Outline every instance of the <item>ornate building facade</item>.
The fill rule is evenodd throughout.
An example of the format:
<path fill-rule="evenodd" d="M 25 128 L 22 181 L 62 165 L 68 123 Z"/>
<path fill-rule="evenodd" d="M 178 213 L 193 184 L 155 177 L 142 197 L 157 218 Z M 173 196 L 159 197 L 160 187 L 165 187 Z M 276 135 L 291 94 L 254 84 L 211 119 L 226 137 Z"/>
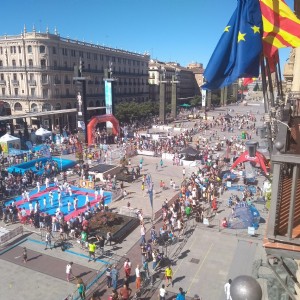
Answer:
<path fill-rule="evenodd" d="M 165 95 L 166 103 L 171 103 L 171 91 L 172 89 L 171 84 L 172 76 L 176 75 L 178 81 L 177 88 L 177 96 L 179 100 L 178 103 L 182 102 L 183 103 L 188 100 L 192 98 L 196 95 L 200 95 L 200 89 L 193 69 L 186 68 L 181 66 L 177 63 L 166 63 L 156 60 L 150 60 L 149 65 L 149 96 L 151 100 L 158 101 L 159 99 L 159 89 L 160 75 L 164 73 L 164 79 L 170 83 L 166 85 L 166 90 Z"/>
<path fill-rule="evenodd" d="M 2 115 L 14 115 L 35 112 L 49 111 L 76 108 L 75 85 L 73 81 L 74 71 L 74 65 L 78 66 L 81 59 L 84 66 L 83 74 L 87 79 L 87 107 L 99 107 L 104 106 L 104 83 L 103 79 L 105 69 L 111 68 L 115 79 L 114 90 L 115 102 L 134 100 L 138 102 L 149 100 L 148 74 L 149 55 L 136 53 L 102 46 L 61 37 L 56 31 L 54 34 L 48 33 L 27 32 L 25 28 L 22 34 L 13 36 L 0 36 L 0 95 L 1 107 L 0 111 Z M 46 127 L 52 128 L 58 125 L 68 125 L 72 127 L 76 125 L 75 113 L 67 113 L 58 115 L 44 116 L 38 120 L 31 118 L 29 122 L 33 124 L 41 122 Z"/>

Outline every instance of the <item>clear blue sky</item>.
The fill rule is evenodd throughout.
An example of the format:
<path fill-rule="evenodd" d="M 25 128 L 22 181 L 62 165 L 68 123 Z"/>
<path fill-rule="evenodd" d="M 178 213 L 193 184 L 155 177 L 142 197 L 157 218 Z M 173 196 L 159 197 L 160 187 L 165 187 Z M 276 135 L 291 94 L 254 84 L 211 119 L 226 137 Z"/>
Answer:
<path fill-rule="evenodd" d="M 26 23 L 27 31 L 31 31 L 34 25 L 37 31 L 45 32 L 47 25 L 53 34 L 55 26 L 61 36 L 82 40 L 108 46 L 120 48 L 141 53 L 148 51 L 152 57 L 164 61 L 175 61 L 184 66 L 191 62 L 201 62 L 205 67 L 220 37 L 236 6 L 236 0 L 105 0 L 51 0 L 47 1 L 35 0 L 15 0 L 1 2 L 0 35 L 6 35 L 20 34 Z M 282 51 L 281 63 L 287 59 L 289 51 Z M 293 0 L 286 1 L 292 8 Z"/>

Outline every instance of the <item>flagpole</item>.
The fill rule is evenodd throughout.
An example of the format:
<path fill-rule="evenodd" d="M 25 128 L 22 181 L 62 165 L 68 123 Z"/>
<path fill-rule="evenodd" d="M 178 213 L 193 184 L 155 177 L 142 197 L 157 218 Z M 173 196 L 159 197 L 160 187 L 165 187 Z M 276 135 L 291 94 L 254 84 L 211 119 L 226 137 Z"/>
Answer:
<path fill-rule="evenodd" d="M 265 114 L 269 114 L 269 102 L 267 90 L 267 86 L 265 68 L 264 57 L 262 54 L 261 59 L 261 66 L 262 82 L 263 94 L 264 102 Z M 270 122 L 271 120 L 268 122 L 266 122 L 268 134 L 268 138 L 269 152 L 271 155 L 272 149 L 273 151 L 272 140 L 272 135 Z"/>
<path fill-rule="evenodd" d="M 283 100 L 283 92 L 282 81 L 281 72 L 281 68 L 279 63 L 277 63 L 276 71 L 276 75 L 278 82 L 279 91 L 280 91 L 281 100 Z M 279 52 L 278 54 L 278 59 L 279 57 Z M 279 59 L 278 60 L 279 62 Z"/>
<path fill-rule="evenodd" d="M 266 59 L 266 65 L 268 81 L 268 87 L 269 87 L 271 104 L 271 108 L 275 108 L 275 101 L 273 85 L 271 73 L 270 68 L 269 61 L 267 57 Z M 272 110 L 271 109 L 271 113 L 272 117 L 275 117 L 272 114 L 273 114 Z"/>

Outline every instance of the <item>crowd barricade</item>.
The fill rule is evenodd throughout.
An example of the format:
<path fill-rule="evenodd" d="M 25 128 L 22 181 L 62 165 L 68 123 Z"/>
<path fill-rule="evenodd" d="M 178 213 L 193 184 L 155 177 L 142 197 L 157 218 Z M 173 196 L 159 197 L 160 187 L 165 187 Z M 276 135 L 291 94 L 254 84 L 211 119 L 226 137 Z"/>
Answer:
<path fill-rule="evenodd" d="M 173 160 L 175 154 L 169 153 L 162 153 L 162 159 L 169 160 Z"/>
<path fill-rule="evenodd" d="M 144 150 L 137 150 L 137 154 L 139 155 L 150 156 L 154 156 L 155 152 L 154 151 Z"/>

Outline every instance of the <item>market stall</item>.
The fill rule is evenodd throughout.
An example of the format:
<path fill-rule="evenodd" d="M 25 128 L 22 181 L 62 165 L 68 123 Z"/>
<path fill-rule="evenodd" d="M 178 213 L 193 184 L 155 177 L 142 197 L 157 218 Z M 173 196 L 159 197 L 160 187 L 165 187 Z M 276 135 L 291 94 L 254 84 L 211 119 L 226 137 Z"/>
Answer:
<path fill-rule="evenodd" d="M 9 149 L 12 148 L 17 149 L 21 149 L 21 143 L 20 138 L 15 137 L 7 133 L 1 137 L 0 140 L 0 144 L 4 153 L 9 153 Z"/>

